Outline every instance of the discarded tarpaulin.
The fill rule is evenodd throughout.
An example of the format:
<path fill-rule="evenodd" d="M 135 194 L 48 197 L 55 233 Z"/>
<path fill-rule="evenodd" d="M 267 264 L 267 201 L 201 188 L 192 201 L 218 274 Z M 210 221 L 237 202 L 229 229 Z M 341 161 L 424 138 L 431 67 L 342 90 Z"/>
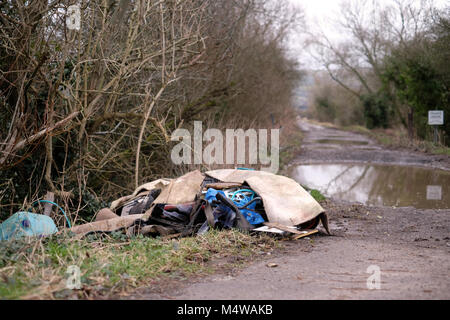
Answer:
<path fill-rule="evenodd" d="M 223 182 L 245 183 L 261 197 L 264 204 L 264 208 L 269 222 L 277 223 L 288 226 L 296 226 L 312 220 L 320 216 L 325 211 L 313 197 L 295 181 L 287 177 L 273 174 L 268 172 L 260 171 L 225 169 L 205 172 L 207 175 Z M 327 230 L 329 226 L 325 226 Z"/>
<path fill-rule="evenodd" d="M 209 171 L 204 174 L 197 170 L 188 173 L 176 179 L 160 179 L 141 186 L 131 195 L 123 197 L 113 202 L 108 212 L 99 213 L 99 218 L 108 217 L 113 213 L 122 216 L 72 228 L 72 232 L 84 234 L 97 231 L 106 232 L 122 229 L 127 229 L 128 234 L 163 235 L 189 235 L 206 232 L 210 228 L 237 228 L 241 230 L 250 230 L 263 225 L 264 222 L 274 223 L 284 227 L 293 227 L 299 229 L 315 229 L 320 219 L 328 232 L 328 221 L 324 210 L 314 198 L 296 182 L 289 178 L 261 171 L 225 169 Z"/>
<path fill-rule="evenodd" d="M 133 225 L 136 220 L 140 219 L 144 215 L 140 214 L 138 215 L 134 215 L 114 218 L 103 220 L 93 222 L 84 224 L 70 228 L 70 231 L 78 235 L 85 235 L 94 232 L 111 232 L 127 228 Z"/>
<path fill-rule="evenodd" d="M 171 205 L 181 204 L 194 201 L 196 197 L 200 190 L 200 187 L 205 177 L 199 170 L 195 170 L 184 175 L 176 179 L 172 180 L 168 186 L 162 190 L 160 195 L 155 199 L 155 204 L 173 204 Z"/>
<path fill-rule="evenodd" d="M 111 209 L 107 208 L 103 208 L 97 213 L 95 217 L 95 221 L 99 221 L 106 220 L 114 218 L 118 218 L 119 216 L 112 211 Z"/>
<path fill-rule="evenodd" d="M 122 197 L 112 202 L 110 208 L 113 212 L 114 211 L 125 204 L 127 202 L 135 199 L 136 197 L 148 194 L 151 190 L 158 189 L 162 190 L 171 183 L 171 179 L 159 179 L 148 183 L 146 183 L 140 186 L 130 195 Z"/>

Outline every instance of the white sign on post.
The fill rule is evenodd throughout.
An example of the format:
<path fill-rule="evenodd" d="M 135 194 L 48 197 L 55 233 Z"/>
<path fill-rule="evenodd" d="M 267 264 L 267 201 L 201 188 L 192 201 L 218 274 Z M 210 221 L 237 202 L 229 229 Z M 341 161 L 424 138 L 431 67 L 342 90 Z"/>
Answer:
<path fill-rule="evenodd" d="M 444 111 L 440 110 L 432 110 L 428 111 L 428 124 L 431 125 L 443 125 L 444 123 Z"/>
<path fill-rule="evenodd" d="M 429 200 L 442 200 L 442 186 L 438 185 L 429 185 L 427 186 L 426 195 L 426 199 Z"/>

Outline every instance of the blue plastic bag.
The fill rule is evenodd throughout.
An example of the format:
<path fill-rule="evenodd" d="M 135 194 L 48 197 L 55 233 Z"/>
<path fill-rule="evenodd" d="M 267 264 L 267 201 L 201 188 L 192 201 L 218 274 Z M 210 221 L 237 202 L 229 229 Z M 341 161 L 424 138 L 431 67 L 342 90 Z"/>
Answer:
<path fill-rule="evenodd" d="M 254 211 L 258 202 L 254 201 L 244 209 L 240 209 L 241 212 L 250 224 L 255 225 L 261 224 L 265 222 L 261 215 L 255 212 Z M 233 195 L 231 199 L 238 207 L 242 207 L 253 200 L 255 194 L 254 191 L 247 189 L 243 189 L 236 191 Z M 250 196 L 243 195 L 245 191 L 252 193 Z M 237 194 L 243 194 L 237 200 L 236 196 Z"/>
<path fill-rule="evenodd" d="M 28 212 L 17 212 L 0 224 L 0 240 L 5 240 L 16 239 L 27 236 L 45 236 L 53 234 L 59 231 L 58 230 L 53 220 L 49 217 L 41 214 L 37 214 Z"/>
<path fill-rule="evenodd" d="M 251 210 L 254 210 L 256 206 L 256 202 L 251 203 L 246 209 L 240 209 L 241 212 L 250 224 L 255 225 L 256 225 L 260 224 L 264 222 L 264 220 L 261 215 Z M 217 200 L 216 197 L 216 193 L 220 193 L 224 195 L 226 194 L 222 191 L 219 191 L 215 189 L 211 188 L 209 188 L 206 193 L 205 196 L 205 200 L 206 200 L 211 203 L 213 200 Z M 239 207 L 243 206 L 252 200 L 252 197 L 245 197 L 245 198 L 238 201 L 233 199 L 231 200 Z"/>

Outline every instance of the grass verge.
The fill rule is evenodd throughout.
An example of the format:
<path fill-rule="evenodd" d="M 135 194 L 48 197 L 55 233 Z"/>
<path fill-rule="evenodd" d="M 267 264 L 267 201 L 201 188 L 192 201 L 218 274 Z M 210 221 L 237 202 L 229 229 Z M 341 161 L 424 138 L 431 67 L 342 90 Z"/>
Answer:
<path fill-rule="evenodd" d="M 393 131 L 389 130 L 374 130 L 370 132 L 370 136 L 376 140 L 379 143 L 386 146 L 394 148 L 405 148 L 426 153 L 438 155 L 446 155 L 450 156 L 450 148 L 440 144 L 437 145 L 430 141 L 414 139 L 415 140 L 410 140 L 406 133 L 404 131 L 400 130 Z"/>
<path fill-rule="evenodd" d="M 278 246 L 278 242 L 268 236 L 262 235 L 252 236 L 233 230 L 213 230 L 202 236 L 175 239 L 149 238 L 140 236 L 129 238 L 119 233 L 106 236 L 89 236 L 84 239 L 76 239 L 65 236 L 57 236 L 36 240 L 29 239 L 25 240 L 0 242 L 0 299 L 55 299 L 105 297 L 133 291 L 136 288 L 148 285 L 155 279 L 174 278 L 185 278 L 190 276 L 213 273 L 216 268 L 208 261 L 223 257 L 235 257 L 234 261 L 241 265 L 252 259 L 258 253 L 265 253 Z M 74 274 L 67 273 L 69 266 L 78 266 L 80 271 L 81 289 L 77 290 L 67 289 L 67 283 Z"/>

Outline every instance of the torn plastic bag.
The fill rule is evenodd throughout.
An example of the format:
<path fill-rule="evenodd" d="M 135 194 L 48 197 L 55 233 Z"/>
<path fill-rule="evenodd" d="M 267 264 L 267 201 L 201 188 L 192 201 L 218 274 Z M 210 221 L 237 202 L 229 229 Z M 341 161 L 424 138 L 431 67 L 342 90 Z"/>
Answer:
<path fill-rule="evenodd" d="M 159 195 L 161 193 L 161 189 L 156 189 L 149 191 L 149 193 L 145 195 L 140 196 L 137 198 L 125 204 L 121 210 L 120 211 L 120 215 L 123 216 L 137 214 L 141 214 L 145 213 L 146 210 L 148 210 L 154 201 Z"/>
<path fill-rule="evenodd" d="M 112 211 L 116 211 L 120 208 L 126 203 L 137 198 L 142 196 L 148 194 L 151 190 L 158 189 L 164 190 L 170 183 L 173 180 L 169 179 L 160 179 L 153 181 L 142 185 L 135 189 L 134 193 L 133 194 L 122 197 L 112 202 L 110 208 Z"/>
<path fill-rule="evenodd" d="M 41 214 L 37 214 L 29 212 L 17 212 L 0 224 L 0 240 L 8 240 L 21 238 L 27 236 L 45 236 L 53 234 L 59 231 L 58 230 L 53 220 L 49 217 Z"/>
<path fill-rule="evenodd" d="M 212 226 L 219 229 L 224 228 L 233 228 L 235 224 L 236 214 L 230 207 L 223 204 L 219 204 L 213 208 L 212 212 L 214 219 Z M 205 195 L 205 200 L 207 200 L 211 205 L 219 202 L 217 198 L 217 194 L 219 193 L 226 197 L 223 191 L 218 191 L 214 189 L 210 188 Z"/>
<path fill-rule="evenodd" d="M 181 223 L 185 225 L 189 224 L 190 218 L 190 214 L 192 211 L 195 203 L 185 203 L 187 204 L 171 205 L 164 205 L 162 211 L 162 215 L 164 218 L 168 218 L 170 220 Z"/>
<path fill-rule="evenodd" d="M 236 217 L 236 213 L 229 208 L 223 205 L 216 205 L 213 209 L 211 203 L 207 202 L 204 209 L 207 220 L 203 224 L 198 231 L 198 234 L 204 234 L 212 228 L 219 228 L 217 229 L 227 228 L 229 229 L 235 227 Z M 213 200 L 214 202 L 217 200 Z"/>
<path fill-rule="evenodd" d="M 151 216 L 147 220 L 143 220 L 144 225 L 160 225 L 165 226 L 174 230 L 179 233 L 183 233 L 187 232 L 188 227 L 190 219 L 189 213 L 182 213 L 175 211 L 168 211 L 164 210 L 165 204 L 156 204 L 153 210 Z"/>
<path fill-rule="evenodd" d="M 252 202 L 253 198 L 244 197 L 239 200 L 235 200 L 231 199 L 241 213 L 247 220 L 250 224 L 254 225 L 258 225 L 264 222 L 264 220 L 260 214 L 256 212 L 254 212 L 258 199 Z M 211 203 L 218 200 L 216 197 L 219 192 L 225 197 L 227 197 L 223 191 L 219 191 L 209 187 L 205 195 L 205 200 Z M 237 195 L 238 192 L 242 192 L 242 190 L 239 190 L 233 194 Z"/>
<path fill-rule="evenodd" d="M 253 227 L 242 214 L 235 204 L 226 196 L 224 192 L 220 190 L 220 191 L 211 188 L 206 192 L 205 198 L 208 202 L 205 208 L 205 213 L 209 224 L 213 227 L 224 228 L 237 228 L 242 231 L 247 231 L 253 229 Z M 213 220 L 211 217 L 210 208 L 214 205 L 216 205 L 212 210 Z"/>
<path fill-rule="evenodd" d="M 265 221 L 261 215 L 255 211 L 257 204 L 261 203 L 261 198 L 254 198 L 255 192 L 251 190 L 247 189 L 240 189 L 233 193 L 233 195 L 231 199 L 237 206 L 246 219 L 248 220 L 250 224 L 254 225 L 258 225 L 264 223 Z M 242 195 L 246 190 L 252 194 L 250 196 Z M 238 199 L 237 195 L 241 195 L 239 198 Z"/>
<path fill-rule="evenodd" d="M 176 222 L 182 223 L 183 225 L 188 223 L 189 222 L 189 218 L 186 214 L 175 212 L 177 211 L 169 211 L 163 210 L 162 213 L 163 217 Z"/>

